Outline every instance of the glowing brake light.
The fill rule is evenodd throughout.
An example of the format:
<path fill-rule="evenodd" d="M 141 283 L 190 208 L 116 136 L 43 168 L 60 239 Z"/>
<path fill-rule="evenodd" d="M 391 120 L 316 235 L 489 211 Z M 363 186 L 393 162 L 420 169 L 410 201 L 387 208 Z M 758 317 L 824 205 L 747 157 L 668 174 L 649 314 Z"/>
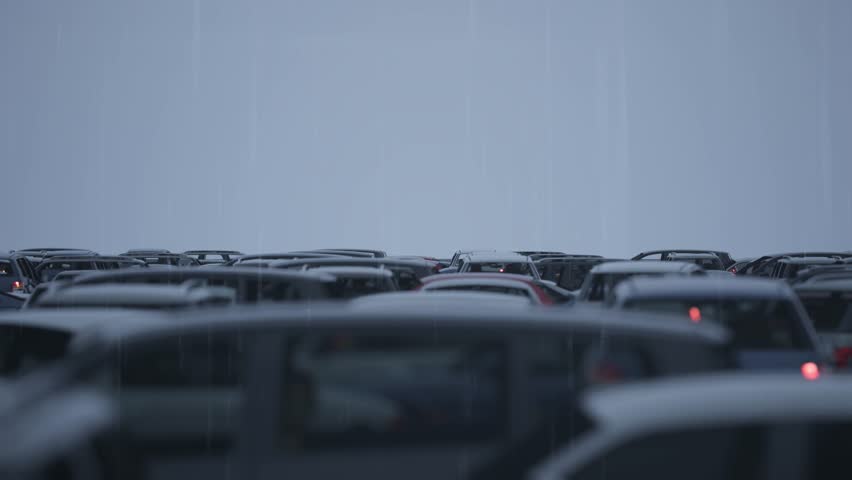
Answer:
<path fill-rule="evenodd" d="M 801 371 L 802 375 L 805 379 L 810 381 L 817 380 L 820 376 L 819 368 L 816 363 L 812 362 L 805 362 L 801 367 Z"/>
<path fill-rule="evenodd" d="M 690 320 L 694 323 L 699 323 L 701 320 L 701 312 L 699 308 L 694 306 L 689 309 L 688 313 Z"/>
<path fill-rule="evenodd" d="M 12 284 L 12 291 L 23 290 L 23 283 L 20 281 L 14 281 Z"/>

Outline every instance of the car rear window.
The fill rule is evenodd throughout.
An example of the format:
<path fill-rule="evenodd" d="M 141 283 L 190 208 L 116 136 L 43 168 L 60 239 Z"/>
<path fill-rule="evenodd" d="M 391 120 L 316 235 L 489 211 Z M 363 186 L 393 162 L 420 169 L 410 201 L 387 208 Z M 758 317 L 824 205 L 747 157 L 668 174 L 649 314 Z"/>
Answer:
<path fill-rule="evenodd" d="M 95 262 L 49 262 L 39 269 L 40 280 L 43 282 L 51 281 L 60 272 L 72 270 L 96 270 Z"/>
<path fill-rule="evenodd" d="M 733 332 L 734 337 L 733 341 L 735 348 L 757 350 L 810 350 L 815 348 L 791 302 L 779 300 L 726 300 L 722 301 L 701 299 L 695 300 L 639 300 L 626 303 L 625 308 L 635 310 L 669 313 L 680 316 L 686 321 L 697 323 L 704 321 L 714 321 L 723 324 Z"/>
<path fill-rule="evenodd" d="M 0 277 L 14 275 L 14 272 L 11 263 L 6 261 L 0 261 Z"/>
<path fill-rule="evenodd" d="M 532 275 L 529 264 L 522 262 L 518 262 L 514 263 L 470 263 L 469 272 L 495 273 L 506 273 L 526 275 Z"/>
<path fill-rule="evenodd" d="M 0 329 L 0 377 L 15 377 L 35 369 L 41 366 L 58 360 L 64 356 L 71 337 L 69 332 L 16 325 L 2 325 Z"/>
<path fill-rule="evenodd" d="M 852 292 L 848 293 L 834 292 L 825 292 L 821 293 L 814 293 L 800 294 L 800 298 L 806 309 L 813 324 L 815 329 L 819 332 L 852 331 Z"/>

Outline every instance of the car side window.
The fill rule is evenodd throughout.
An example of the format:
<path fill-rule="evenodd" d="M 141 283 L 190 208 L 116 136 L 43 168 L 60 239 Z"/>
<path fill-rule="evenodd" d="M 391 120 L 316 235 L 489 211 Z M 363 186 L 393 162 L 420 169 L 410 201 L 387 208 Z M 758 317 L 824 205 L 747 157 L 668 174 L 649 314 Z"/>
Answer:
<path fill-rule="evenodd" d="M 247 339 L 243 333 L 203 334 L 175 335 L 135 344 L 127 344 L 114 351 L 107 382 L 118 403 L 121 427 L 145 450 L 152 449 L 154 453 L 177 446 L 187 453 L 203 451 L 209 453 L 231 449 L 235 444 L 236 432 L 242 419 L 244 358 Z"/>

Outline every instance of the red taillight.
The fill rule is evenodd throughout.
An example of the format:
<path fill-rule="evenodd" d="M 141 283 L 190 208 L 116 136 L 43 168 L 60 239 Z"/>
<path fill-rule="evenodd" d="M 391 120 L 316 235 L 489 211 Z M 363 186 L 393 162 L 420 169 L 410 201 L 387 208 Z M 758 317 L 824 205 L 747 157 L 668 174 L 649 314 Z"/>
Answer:
<path fill-rule="evenodd" d="M 805 362 L 801 367 L 801 373 L 805 379 L 811 381 L 816 380 L 820 377 L 820 373 L 819 368 L 816 363 L 812 362 Z"/>
<path fill-rule="evenodd" d="M 689 309 L 688 313 L 690 320 L 694 323 L 699 323 L 701 320 L 701 312 L 699 308 L 694 306 Z"/>
<path fill-rule="evenodd" d="M 852 348 L 848 347 L 842 347 L 835 349 L 833 353 L 836 367 L 847 367 L 851 358 L 852 360 Z"/>
<path fill-rule="evenodd" d="M 23 283 L 20 281 L 14 281 L 12 284 L 12 291 L 21 290 L 23 290 Z"/>
<path fill-rule="evenodd" d="M 736 275 L 737 271 L 737 268 L 735 267 L 731 267 L 728 271 L 733 274 Z"/>

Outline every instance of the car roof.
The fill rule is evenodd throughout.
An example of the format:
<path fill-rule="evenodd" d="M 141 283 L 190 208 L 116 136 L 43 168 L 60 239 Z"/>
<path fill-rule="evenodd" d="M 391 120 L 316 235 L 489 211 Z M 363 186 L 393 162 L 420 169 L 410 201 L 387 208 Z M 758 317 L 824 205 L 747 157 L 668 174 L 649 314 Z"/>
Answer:
<path fill-rule="evenodd" d="M 238 251 L 232 250 L 189 250 L 182 253 L 186 255 L 207 254 L 216 254 L 237 255 L 241 255 L 242 253 Z"/>
<path fill-rule="evenodd" d="M 84 284 L 98 282 L 104 279 L 114 279 L 118 281 L 132 279 L 183 279 L 187 280 L 194 279 L 238 279 L 242 278 L 259 279 L 302 280 L 313 280 L 332 281 L 335 277 L 319 272 L 308 272 L 280 270 L 275 270 L 253 267 L 238 267 L 211 266 L 206 268 L 188 267 L 174 267 L 167 269 L 125 269 L 88 272 L 75 280 L 74 284 Z"/>
<path fill-rule="evenodd" d="M 525 263 L 530 262 L 529 257 L 512 252 L 485 252 L 481 253 L 471 253 L 464 255 L 468 257 L 470 263 L 519 263 Z"/>
<path fill-rule="evenodd" d="M 719 250 L 703 249 L 659 249 L 655 250 L 644 251 L 639 253 L 635 257 L 658 254 L 663 254 L 682 253 L 686 254 L 709 253 L 715 254 L 730 255 L 729 252 Z"/>
<path fill-rule="evenodd" d="M 477 308 L 477 303 L 487 303 L 491 306 L 498 304 L 504 307 L 525 309 L 530 307 L 529 299 L 525 297 L 507 295 L 493 292 L 441 291 L 431 291 L 427 293 L 420 291 L 414 292 L 408 291 L 406 292 L 390 292 L 360 297 L 352 301 L 354 309 L 372 310 L 380 308 L 393 308 L 399 311 L 410 310 L 416 310 L 420 311 L 432 309 L 439 305 L 441 309 L 453 307 L 457 310 L 462 309 Z"/>
<path fill-rule="evenodd" d="M 422 278 L 421 281 L 424 285 L 432 283 L 455 282 L 464 280 L 476 282 L 483 281 L 489 282 L 495 280 L 517 282 L 522 282 L 528 285 L 536 282 L 533 278 L 527 275 L 503 273 L 491 273 L 469 272 L 463 273 L 441 274 L 432 275 Z"/>
<path fill-rule="evenodd" d="M 833 419 L 837 417 L 852 417 L 852 404 L 848 400 L 852 395 L 852 382 L 839 376 L 827 376 L 815 381 L 807 381 L 799 374 L 739 373 L 697 375 L 688 377 L 662 379 L 610 387 L 590 392 L 583 397 L 581 402 L 587 414 L 607 428 L 635 431 L 658 431 L 677 428 L 777 421 Z"/>
<path fill-rule="evenodd" d="M 99 328 L 104 324 L 113 323 L 131 324 L 140 326 L 151 325 L 166 321 L 159 312 L 126 310 L 87 309 L 81 308 L 68 310 L 46 309 L 32 309 L 18 310 L 6 313 L 0 313 L 0 325 L 22 325 L 77 334 Z"/>
<path fill-rule="evenodd" d="M 287 268 L 292 266 L 309 265 L 326 265 L 333 266 L 340 265 L 378 267 L 383 266 L 395 266 L 417 268 L 433 268 L 434 262 L 423 259 L 405 259 L 382 257 L 384 258 L 374 258 L 346 257 L 341 256 L 337 257 L 330 257 L 288 260 L 281 260 L 269 263 L 270 268 Z"/>
<path fill-rule="evenodd" d="M 579 263 L 583 262 L 596 261 L 600 262 L 605 261 L 624 261 L 621 259 L 611 259 L 593 255 L 564 255 L 566 256 L 552 257 L 547 257 L 535 260 L 535 264 L 564 263 Z"/>
<path fill-rule="evenodd" d="M 798 265 L 820 265 L 839 264 L 843 263 L 837 259 L 832 257 L 814 256 L 808 256 L 806 257 L 799 257 L 783 258 L 779 260 L 779 263 L 793 264 Z"/>
<path fill-rule="evenodd" d="M 590 274 L 629 274 L 652 273 L 690 273 L 704 270 L 692 263 L 672 261 L 639 260 L 637 261 L 624 261 L 606 262 L 596 265 L 590 272 Z"/>
<path fill-rule="evenodd" d="M 672 252 L 669 256 L 670 259 L 679 259 L 683 258 L 692 259 L 708 259 L 719 260 L 721 261 L 717 255 L 713 253 L 692 253 L 676 252 Z"/>
<path fill-rule="evenodd" d="M 36 267 L 36 270 L 43 269 L 52 264 L 59 263 L 81 263 L 104 262 L 111 262 L 132 263 L 140 265 L 144 265 L 143 261 L 133 257 L 123 256 L 74 256 L 48 257 Z"/>
<path fill-rule="evenodd" d="M 719 299 L 738 299 L 742 298 L 761 299 L 789 299 L 793 297 L 793 293 L 785 283 L 770 279 L 754 277 L 737 277 L 732 275 L 728 278 L 721 278 L 717 276 L 703 276 L 673 277 L 639 277 L 631 278 L 619 283 L 614 290 L 615 297 L 619 299 L 657 298 L 662 299 L 675 299 L 679 298 L 690 299 L 696 298 Z"/>
<path fill-rule="evenodd" d="M 313 270 L 318 272 L 332 275 L 339 278 L 370 278 L 374 277 L 393 278 L 393 271 L 372 267 L 363 267 L 341 266 L 338 267 L 332 266 L 326 267 L 319 267 Z"/>
<path fill-rule="evenodd" d="M 112 341 L 161 335 L 181 334 L 187 331 L 209 331 L 219 328 L 281 328 L 310 326 L 314 328 L 328 327 L 381 328 L 459 328 L 469 331 L 472 327 L 486 332 L 499 328 L 531 331 L 567 331 L 596 333 L 600 331 L 654 338 L 669 336 L 675 341 L 691 341 L 715 345 L 726 345 L 730 338 L 729 332 L 723 327 L 707 322 L 696 325 L 683 322 L 668 322 L 650 321 L 660 316 L 633 312 L 617 312 L 601 309 L 586 309 L 582 310 L 535 308 L 526 303 L 524 308 L 505 308 L 508 296 L 496 294 L 494 302 L 474 303 L 470 298 L 492 298 L 488 293 L 455 292 L 433 293 L 404 292 L 400 293 L 384 293 L 361 297 L 350 302 L 309 302 L 275 305 L 237 305 L 226 308 L 162 313 L 167 320 L 154 325 L 137 325 L 120 322 L 105 323 L 99 330 L 103 340 Z M 466 297 L 467 301 L 451 302 L 450 297 Z"/>
<path fill-rule="evenodd" d="M 178 285 L 146 284 L 98 284 L 94 285 L 69 285 L 64 288 L 47 291 L 39 300 L 37 308 L 84 305 L 101 306 L 107 307 L 114 306 L 121 307 L 125 305 L 142 306 L 177 306 L 190 305 L 201 297 L 205 296 L 206 292 L 225 287 L 200 287 L 190 288 L 186 286 Z"/>

